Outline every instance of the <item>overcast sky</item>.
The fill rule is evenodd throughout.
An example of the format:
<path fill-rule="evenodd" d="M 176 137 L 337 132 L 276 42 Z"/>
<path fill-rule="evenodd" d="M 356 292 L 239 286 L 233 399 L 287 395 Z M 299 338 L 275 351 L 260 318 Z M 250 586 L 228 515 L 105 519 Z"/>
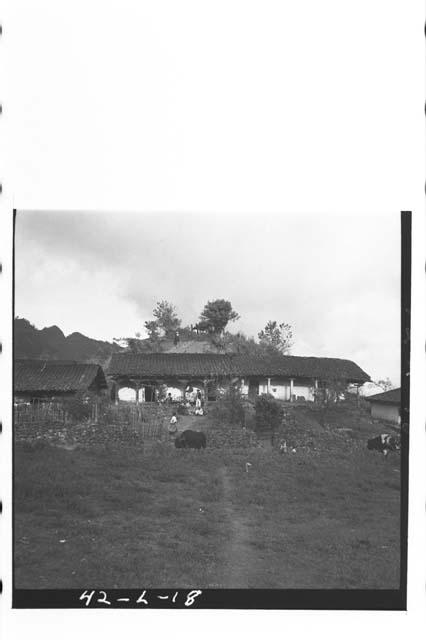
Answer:
<path fill-rule="evenodd" d="M 55 212 L 18 212 L 16 224 L 16 286 L 15 313 L 41 328 L 56 324 L 67 334 L 78 331 L 90 337 L 105 340 L 144 332 L 144 321 L 152 318 L 152 310 L 158 300 L 165 299 L 175 304 L 184 324 L 196 322 L 205 302 L 217 298 L 229 299 L 242 318 L 228 327 L 254 337 L 269 319 L 291 323 L 294 333 L 293 354 L 339 357 L 355 360 L 374 379 L 388 376 L 399 385 L 400 349 L 400 238 L 399 215 L 360 217 L 321 215 L 271 215 L 125 214 L 106 214 Z"/>

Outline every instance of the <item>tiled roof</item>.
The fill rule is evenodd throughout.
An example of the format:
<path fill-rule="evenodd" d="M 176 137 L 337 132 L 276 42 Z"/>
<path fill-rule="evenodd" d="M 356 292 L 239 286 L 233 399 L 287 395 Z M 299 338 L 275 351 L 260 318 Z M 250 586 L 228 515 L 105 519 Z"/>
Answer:
<path fill-rule="evenodd" d="M 401 389 L 397 388 L 392 390 L 370 396 L 366 397 L 365 399 L 370 402 L 376 402 L 393 404 L 400 405 L 401 401 Z"/>
<path fill-rule="evenodd" d="M 353 382 L 365 382 L 369 380 L 369 376 L 352 361 L 333 358 L 325 358 L 290 356 L 267 357 L 263 358 L 240 355 L 220 354 L 194 354 L 156 353 L 134 354 L 125 353 L 123 354 L 113 354 L 109 368 L 107 373 L 112 376 L 136 376 L 140 377 L 183 376 L 265 376 L 304 377 L 324 379 L 343 379 Z"/>
<path fill-rule="evenodd" d="M 88 389 L 96 379 L 100 388 L 107 388 L 105 375 L 101 366 L 97 364 L 78 363 L 73 361 L 39 360 L 24 360 L 15 360 L 14 369 L 14 392 L 65 392 L 84 391 Z"/>

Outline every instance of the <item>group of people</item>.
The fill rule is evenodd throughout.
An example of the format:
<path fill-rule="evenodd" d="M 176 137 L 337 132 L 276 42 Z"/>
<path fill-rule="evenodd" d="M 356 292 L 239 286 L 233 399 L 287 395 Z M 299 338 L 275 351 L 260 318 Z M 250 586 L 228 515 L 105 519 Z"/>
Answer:
<path fill-rule="evenodd" d="M 203 405 L 204 404 L 201 391 L 199 389 L 196 394 L 195 403 L 195 409 L 194 414 L 199 416 L 203 416 L 205 411 Z M 173 437 L 177 434 L 178 428 L 178 418 L 177 413 L 178 412 L 174 411 L 170 420 L 168 431 L 170 436 Z M 170 404 L 173 402 L 172 397 L 170 392 L 165 400 Z"/>

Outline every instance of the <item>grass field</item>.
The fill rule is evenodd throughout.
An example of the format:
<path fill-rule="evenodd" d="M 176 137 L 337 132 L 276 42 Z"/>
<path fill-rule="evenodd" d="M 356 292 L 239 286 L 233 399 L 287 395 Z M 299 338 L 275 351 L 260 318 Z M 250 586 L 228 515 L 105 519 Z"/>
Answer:
<path fill-rule="evenodd" d="M 165 444 L 155 444 L 151 450 L 64 449 L 48 446 L 15 445 L 15 579 L 17 588 L 253 588 L 397 588 L 399 584 L 399 517 L 400 495 L 399 458 L 395 453 L 386 460 L 363 447 L 333 451 L 299 451 L 282 456 L 270 449 L 184 451 Z M 252 464 L 246 473 L 246 461 Z"/>

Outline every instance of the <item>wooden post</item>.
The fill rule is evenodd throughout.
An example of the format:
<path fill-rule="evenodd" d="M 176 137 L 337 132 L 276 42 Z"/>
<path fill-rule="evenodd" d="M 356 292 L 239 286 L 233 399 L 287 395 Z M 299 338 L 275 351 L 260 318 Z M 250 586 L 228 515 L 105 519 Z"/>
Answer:
<path fill-rule="evenodd" d="M 203 382 L 204 394 L 204 411 L 206 411 L 208 402 L 208 380 L 205 379 Z"/>
<path fill-rule="evenodd" d="M 118 395 L 118 385 L 116 380 L 113 380 L 112 384 L 111 393 L 111 401 L 115 404 L 113 405 L 118 405 L 119 400 Z"/>
<path fill-rule="evenodd" d="M 293 399 L 293 390 L 294 380 L 292 377 L 290 380 L 290 400 L 292 403 Z"/>

